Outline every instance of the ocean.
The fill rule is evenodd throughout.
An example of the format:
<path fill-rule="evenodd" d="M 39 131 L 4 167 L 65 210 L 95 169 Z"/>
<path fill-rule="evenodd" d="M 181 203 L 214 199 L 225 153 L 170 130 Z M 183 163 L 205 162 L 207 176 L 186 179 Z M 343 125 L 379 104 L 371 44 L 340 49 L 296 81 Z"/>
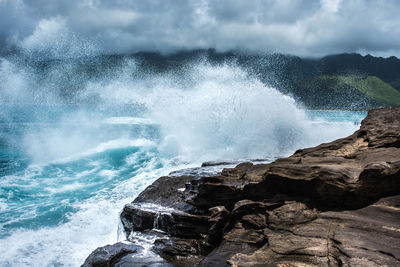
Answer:
<path fill-rule="evenodd" d="M 125 204 L 130 202 L 158 177 L 180 169 L 198 166 L 205 161 L 230 161 L 262 159 L 270 161 L 278 157 L 287 156 L 298 149 L 313 146 L 349 135 L 357 129 L 367 112 L 307 110 L 292 98 L 265 84 L 233 63 L 211 64 L 204 60 L 193 61 L 177 71 L 151 71 L 143 67 L 140 60 L 127 57 L 117 60 L 93 58 L 53 61 L 41 61 L 15 57 L 0 59 L 0 266 L 80 266 L 94 248 L 125 239 L 119 221 L 119 214 Z"/>

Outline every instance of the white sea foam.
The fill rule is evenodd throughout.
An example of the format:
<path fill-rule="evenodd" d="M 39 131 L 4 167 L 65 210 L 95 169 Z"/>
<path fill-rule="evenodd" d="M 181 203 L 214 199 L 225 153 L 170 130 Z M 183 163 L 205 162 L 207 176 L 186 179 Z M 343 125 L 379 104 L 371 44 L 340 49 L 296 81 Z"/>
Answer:
<path fill-rule="evenodd" d="M 121 183 L 116 187 L 110 191 L 106 192 L 102 191 L 93 197 L 75 205 L 79 210 L 75 213 L 69 215 L 69 221 L 54 227 L 46 227 L 36 230 L 21 229 L 13 232 L 12 234 L 1 241 L 2 244 L 7 244 L 7 246 L 0 246 L 0 252 L 4 257 L 0 257 L 0 266 L 54 266 L 58 265 L 67 266 L 79 266 L 90 253 L 92 251 L 99 246 L 117 242 L 117 237 L 119 214 L 124 204 L 128 203 L 156 178 L 173 170 L 166 166 L 164 169 L 158 169 L 150 162 L 147 166 L 140 171 L 139 174 Z M 182 168 L 183 166 L 175 166 L 175 168 Z"/>
<path fill-rule="evenodd" d="M 2 201 L 0 201 L 0 212 L 6 211 L 8 207 L 8 205 Z"/>
<path fill-rule="evenodd" d="M 102 122 L 109 124 L 134 124 L 141 125 L 151 124 L 155 123 L 151 120 L 146 118 L 134 117 L 111 117 L 106 119 Z"/>
<path fill-rule="evenodd" d="M 128 139 L 120 139 L 112 140 L 99 144 L 95 147 L 86 151 L 55 160 L 54 160 L 49 163 L 64 163 L 78 160 L 89 156 L 95 154 L 102 153 L 108 150 L 118 149 L 132 147 L 147 147 L 154 146 L 156 142 L 143 138 L 139 138 L 141 139 L 136 139 L 132 140 Z"/>
<path fill-rule="evenodd" d="M 45 187 L 44 189 L 52 194 L 61 193 L 65 193 L 69 191 L 75 191 L 82 188 L 86 187 L 87 185 L 77 182 L 72 182 L 74 183 L 70 183 L 62 185 L 57 185 L 57 187 Z"/>

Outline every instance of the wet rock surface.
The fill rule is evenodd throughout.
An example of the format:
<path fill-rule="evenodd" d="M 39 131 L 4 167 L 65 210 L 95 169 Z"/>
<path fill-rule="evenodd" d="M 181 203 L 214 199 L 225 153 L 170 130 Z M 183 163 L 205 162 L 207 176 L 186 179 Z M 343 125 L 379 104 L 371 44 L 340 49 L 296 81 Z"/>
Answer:
<path fill-rule="evenodd" d="M 96 250 L 91 253 L 82 266 L 83 267 L 91 266 L 96 267 L 114 266 L 118 262 L 126 255 L 138 252 L 140 253 L 140 247 L 134 245 L 128 242 L 119 242 L 115 244 L 97 248 Z"/>
<path fill-rule="evenodd" d="M 232 168 L 226 168 L 218 173 L 207 172 L 206 168 L 219 165 L 214 163 L 207 163 L 201 168 L 160 178 L 143 192 L 131 203 L 125 206 L 121 218 L 128 240 L 135 241 L 135 233 L 147 233 L 158 232 L 150 250 L 164 259 L 156 266 L 400 266 L 400 107 L 371 110 L 359 129 L 351 136 L 311 148 L 296 151 L 292 156 L 266 164 L 242 163 Z M 142 266 L 139 257 L 135 264 L 135 250 L 122 257 L 117 256 L 109 257 L 111 266 L 120 264 L 120 260 L 129 255 L 131 266 Z M 109 266 L 89 264 L 99 255 L 105 259 L 98 248 L 85 262 L 86 266 Z"/>

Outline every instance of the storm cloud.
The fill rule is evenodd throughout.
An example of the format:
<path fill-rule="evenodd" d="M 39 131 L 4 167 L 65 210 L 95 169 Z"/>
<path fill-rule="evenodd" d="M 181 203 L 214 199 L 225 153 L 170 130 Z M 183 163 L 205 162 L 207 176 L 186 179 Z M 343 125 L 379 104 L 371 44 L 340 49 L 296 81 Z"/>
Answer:
<path fill-rule="evenodd" d="M 41 53 L 55 57 L 94 54 L 134 53 L 140 51 L 159 51 L 165 53 L 186 49 L 215 48 L 220 51 L 239 49 L 261 52 L 276 52 L 307 56 L 320 56 L 333 53 L 350 52 L 368 53 L 385 56 L 394 55 L 400 57 L 400 1 L 394 0 L 323 0 L 319 1 L 301 0 L 149 0 L 71 0 L 67 1 L 39 0 L 0 0 L 0 42 L 2 54 L 15 48 L 30 53 Z"/>

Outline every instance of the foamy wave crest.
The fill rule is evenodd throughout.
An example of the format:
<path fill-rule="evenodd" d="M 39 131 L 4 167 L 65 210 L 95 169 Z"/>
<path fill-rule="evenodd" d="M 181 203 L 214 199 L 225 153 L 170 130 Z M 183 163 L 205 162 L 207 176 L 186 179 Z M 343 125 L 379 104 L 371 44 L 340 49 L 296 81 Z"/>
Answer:
<path fill-rule="evenodd" d="M 108 62 L 90 61 L 86 63 L 79 62 L 55 63 L 49 67 L 49 75 L 33 71 L 29 68 L 21 70 L 8 61 L 3 61 L 1 77 L 6 81 L 1 97 L 15 103 L 19 96 L 27 95 L 36 105 L 41 99 L 46 103 L 61 104 L 70 103 L 89 103 L 102 111 L 106 110 L 110 107 L 126 107 L 124 111 L 140 107 L 140 114 L 125 113 L 114 116 L 101 117 L 102 112 L 89 114 L 79 106 L 80 112 L 65 115 L 58 121 L 78 125 L 74 127 L 60 126 L 34 132 L 27 132 L 24 142 L 27 151 L 35 161 L 47 161 L 83 152 L 96 146 L 100 141 L 109 140 L 108 134 L 114 137 L 110 139 L 126 138 L 129 132 L 123 129 L 102 131 L 99 127 L 102 123 L 110 125 L 159 125 L 161 132 L 158 149 L 166 158 L 179 157 L 189 162 L 220 159 L 259 158 L 288 155 L 297 149 L 313 145 L 350 134 L 358 125 L 342 124 L 338 130 L 338 124 L 314 124 L 305 111 L 291 98 L 268 86 L 233 63 L 218 64 L 214 65 L 202 60 L 186 65 L 182 70 L 157 73 L 140 71 L 137 63 L 138 59 L 125 58 L 105 71 L 103 67 L 98 67 L 102 72 L 97 75 L 89 75 L 82 71 L 82 64 L 102 66 Z M 61 84 L 60 77 L 73 77 Z M 32 89 L 32 85 L 40 81 L 40 88 Z M 17 92 L 8 88 L 15 84 Z"/>
<path fill-rule="evenodd" d="M 102 99 L 103 103 L 115 102 L 139 104 L 145 106 L 148 112 L 147 116 L 161 126 L 163 138 L 159 146 L 160 152 L 167 157 L 182 157 L 189 161 L 197 161 L 227 158 L 231 159 L 242 158 L 261 158 L 273 155 L 278 156 L 286 155 L 300 148 L 313 145 L 351 133 L 357 126 L 351 124 L 344 124 L 339 131 L 336 124 L 315 125 L 303 109 L 298 106 L 293 99 L 264 84 L 234 64 L 211 65 L 203 60 L 190 66 L 181 74 L 160 74 L 153 76 L 128 77 L 126 70 L 118 77 L 106 83 L 91 83 L 80 97 L 94 97 L 98 99 Z"/>

